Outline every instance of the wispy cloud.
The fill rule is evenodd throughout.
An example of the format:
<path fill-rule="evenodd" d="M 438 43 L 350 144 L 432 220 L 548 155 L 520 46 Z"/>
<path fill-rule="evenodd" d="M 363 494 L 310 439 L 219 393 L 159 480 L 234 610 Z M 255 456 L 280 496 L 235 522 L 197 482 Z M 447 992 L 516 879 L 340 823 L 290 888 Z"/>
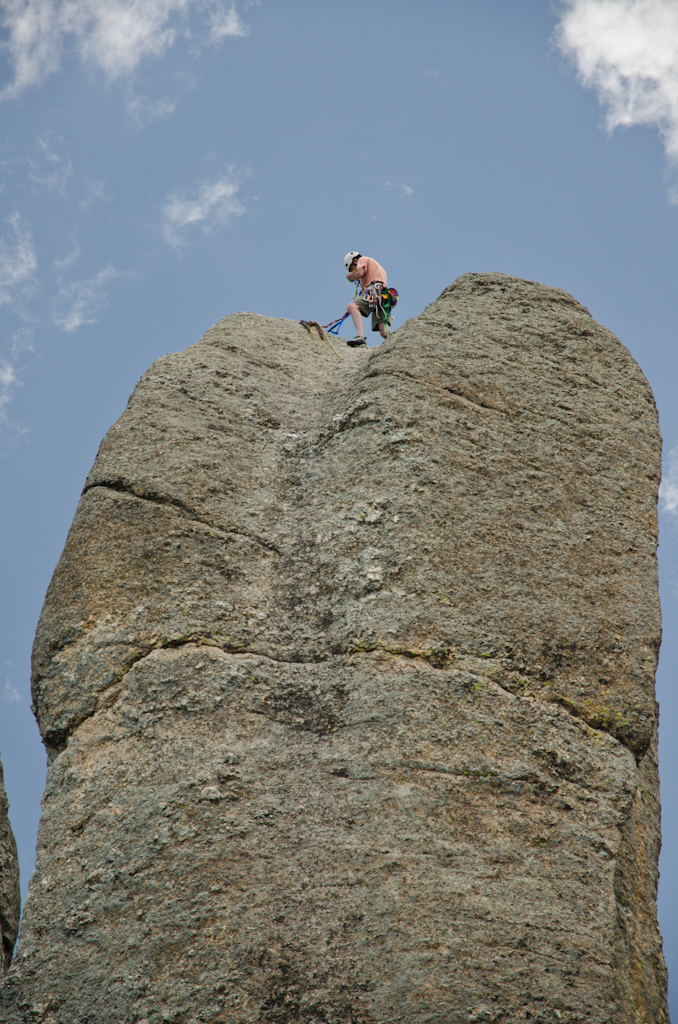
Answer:
<path fill-rule="evenodd" d="M 152 101 L 144 97 L 133 97 L 128 100 L 127 108 L 138 128 L 144 127 L 148 124 L 154 121 L 168 116 L 172 114 L 176 108 L 176 102 L 173 101 L 166 97 L 159 100 Z"/>
<path fill-rule="evenodd" d="M 0 168 L 3 180 L 0 184 L 1 192 L 12 182 L 20 188 L 31 182 L 35 189 L 45 188 L 62 196 L 66 195 L 66 185 L 73 172 L 72 162 L 64 151 L 66 143 L 58 134 L 50 130 L 41 136 L 34 137 L 34 146 L 30 152 L 0 160 Z M 0 51 L 3 43 L 0 38 Z M 0 0 L 1 7 L 4 0 Z"/>
<path fill-rule="evenodd" d="M 0 422 L 4 422 L 6 418 L 6 407 L 10 400 L 14 389 L 19 383 L 16 372 L 16 367 L 9 362 L 2 360 L 0 363 Z"/>
<path fill-rule="evenodd" d="M 84 63 L 98 67 L 112 80 L 132 73 L 145 58 L 158 58 L 174 43 L 178 35 L 187 31 L 187 18 L 192 10 L 208 11 L 211 42 L 219 42 L 228 36 L 241 37 L 248 33 L 233 5 L 225 5 L 219 0 L 0 0 L 1 24 L 6 33 L 5 48 L 14 67 L 14 80 L 0 92 L 1 97 L 14 97 L 27 87 L 36 85 L 58 70 L 65 50 L 72 47 Z"/>
<path fill-rule="evenodd" d="M 74 282 L 62 288 L 54 301 L 55 311 L 51 321 L 64 332 L 72 332 L 84 325 L 96 323 L 96 315 L 106 299 L 106 283 L 122 274 L 109 265 L 101 270 L 90 279 Z"/>
<path fill-rule="evenodd" d="M 403 198 L 411 196 L 414 191 L 411 187 L 403 183 L 394 183 L 386 180 L 384 188 L 387 190 L 393 189 L 397 191 L 398 196 Z"/>
<path fill-rule="evenodd" d="M 199 226 L 207 233 L 215 224 L 224 224 L 231 215 L 242 215 L 246 210 L 245 206 L 237 197 L 241 182 L 230 168 L 226 173 L 213 182 L 204 184 L 199 189 L 195 198 L 184 199 L 175 194 L 169 196 L 163 210 L 163 220 L 162 233 L 167 242 L 177 248 L 185 243 L 180 232 L 190 227 Z"/>
<path fill-rule="evenodd" d="M 249 29 L 241 20 L 234 6 L 226 6 L 222 4 L 216 4 L 211 14 L 210 21 L 210 38 L 213 43 L 218 43 L 227 37 L 246 37 L 249 33 Z"/>
<path fill-rule="evenodd" d="M 61 259 L 56 258 L 53 262 L 53 266 L 57 272 L 64 270 L 73 265 L 78 259 L 81 253 L 78 244 L 76 243 L 71 251 Z"/>
<path fill-rule="evenodd" d="M 666 459 L 665 469 L 659 491 L 660 503 L 660 510 L 664 512 L 678 517 L 678 444 L 670 450 Z"/>
<path fill-rule="evenodd" d="M 43 186 L 61 195 L 65 195 L 65 186 L 72 173 L 72 164 L 71 160 L 59 154 L 58 149 L 63 145 L 64 140 L 54 132 L 50 131 L 37 139 L 37 144 L 41 158 L 40 162 L 29 160 L 30 167 L 29 176 L 34 184 Z"/>
<path fill-rule="evenodd" d="M 30 230 L 24 226 L 19 213 L 14 213 L 7 221 L 12 230 L 11 238 L 3 237 L 0 241 L 0 305 L 12 302 L 19 290 L 32 282 L 38 265 Z"/>
<path fill-rule="evenodd" d="M 21 702 L 21 697 L 17 688 L 13 686 L 9 677 L 6 677 L 3 695 L 3 700 L 9 703 L 17 703 Z"/>
<path fill-rule="evenodd" d="M 98 200 L 105 200 L 109 198 L 106 194 L 105 181 L 88 182 L 86 196 L 81 202 L 81 206 L 87 209 L 94 202 Z"/>
<path fill-rule="evenodd" d="M 678 165 L 678 3 L 674 0 L 565 0 L 565 6 L 557 29 L 556 38 L 561 51 L 575 62 L 583 85 L 596 89 L 601 103 L 606 107 L 606 123 L 609 130 L 622 126 L 645 125 L 656 127 L 660 132 L 668 158 Z"/>
<path fill-rule="evenodd" d="M 22 326 L 12 336 L 11 343 L 7 347 L 5 353 L 0 359 L 0 425 L 6 426 L 8 419 L 8 406 L 16 389 L 22 386 L 19 374 L 22 368 L 20 361 L 22 354 L 33 350 L 33 328 L 29 326 Z M 14 433 L 19 434 L 26 432 L 15 426 Z"/>

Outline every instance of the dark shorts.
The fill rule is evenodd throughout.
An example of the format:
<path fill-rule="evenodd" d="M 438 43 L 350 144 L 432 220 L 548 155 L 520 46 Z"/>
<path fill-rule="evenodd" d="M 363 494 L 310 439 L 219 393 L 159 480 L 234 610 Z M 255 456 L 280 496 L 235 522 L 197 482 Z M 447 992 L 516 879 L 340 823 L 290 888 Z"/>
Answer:
<path fill-rule="evenodd" d="M 367 299 L 361 296 L 356 298 L 354 301 L 363 317 L 367 317 L 372 312 L 372 331 L 379 331 L 379 324 L 387 322 L 389 327 L 391 323 L 391 317 L 390 314 L 387 321 L 382 307 L 376 307 L 371 309 Z"/>

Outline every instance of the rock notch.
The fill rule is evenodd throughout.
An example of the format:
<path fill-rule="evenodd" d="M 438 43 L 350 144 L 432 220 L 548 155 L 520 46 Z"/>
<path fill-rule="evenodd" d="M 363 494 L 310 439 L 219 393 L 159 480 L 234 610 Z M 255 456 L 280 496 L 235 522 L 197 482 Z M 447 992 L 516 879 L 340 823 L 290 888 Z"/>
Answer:
<path fill-rule="evenodd" d="M 656 558 L 660 440 L 652 392 L 628 350 L 563 291 L 498 274 L 468 274 L 377 350 L 339 350 L 294 322 L 238 313 L 212 327 L 198 345 L 153 364 L 101 445 L 46 599 L 34 649 L 34 701 L 51 758 L 34 875 L 17 958 L 3 990 L 4 1022 L 196 1024 L 349 1024 L 556 1021 L 619 1024 L 667 1021 L 665 971 L 655 909 L 659 825 L 654 680 L 660 637 Z"/>
<path fill-rule="evenodd" d="M 2 762 L 0 762 L 0 929 L 2 940 L 2 954 L 0 958 L 0 980 L 11 962 L 12 955 L 18 932 L 20 913 L 19 867 L 15 840 L 7 814 L 9 806 L 4 785 Z"/>

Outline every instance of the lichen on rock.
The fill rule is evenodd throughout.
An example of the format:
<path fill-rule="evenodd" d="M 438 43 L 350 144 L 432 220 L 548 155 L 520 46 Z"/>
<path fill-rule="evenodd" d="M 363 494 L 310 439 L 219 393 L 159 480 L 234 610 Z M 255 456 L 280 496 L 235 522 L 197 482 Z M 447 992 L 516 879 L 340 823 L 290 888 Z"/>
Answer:
<path fill-rule="evenodd" d="M 667 1021 L 666 980 L 655 906 L 659 832 L 654 679 L 660 635 L 656 556 L 660 442 L 652 391 L 629 353 L 571 295 L 500 274 L 467 274 L 377 350 L 333 349 L 293 322 L 240 313 L 225 318 L 191 349 L 159 359 L 141 379 L 125 412 L 103 441 L 46 598 L 35 644 L 33 690 L 40 727 L 51 754 L 36 868 L 17 961 L 3 990 L 4 1019 L 12 1024 L 133 1021 L 276 1022 L 584 1021 L 605 1024 Z"/>

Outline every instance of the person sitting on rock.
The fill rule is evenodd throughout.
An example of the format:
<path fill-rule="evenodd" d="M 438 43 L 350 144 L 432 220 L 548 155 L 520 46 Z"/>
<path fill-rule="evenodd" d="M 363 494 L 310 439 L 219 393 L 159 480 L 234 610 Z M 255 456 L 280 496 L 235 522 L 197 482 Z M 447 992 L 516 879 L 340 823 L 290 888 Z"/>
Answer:
<path fill-rule="evenodd" d="M 390 311 L 387 315 L 380 302 L 375 300 L 387 283 L 386 273 L 377 261 L 369 257 L 362 256 L 359 252 L 349 252 L 343 260 L 348 271 L 347 281 L 360 281 L 363 293 L 347 305 L 347 311 L 351 316 L 357 332 L 356 338 L 348 341 L 348 346 L 355 347 L 367 344 L 363 331 L 361 316 L 366 317 L 372 313 L 372 331 L 379 331 L 383 338 L 388 338 L 391 319 Z"/>

